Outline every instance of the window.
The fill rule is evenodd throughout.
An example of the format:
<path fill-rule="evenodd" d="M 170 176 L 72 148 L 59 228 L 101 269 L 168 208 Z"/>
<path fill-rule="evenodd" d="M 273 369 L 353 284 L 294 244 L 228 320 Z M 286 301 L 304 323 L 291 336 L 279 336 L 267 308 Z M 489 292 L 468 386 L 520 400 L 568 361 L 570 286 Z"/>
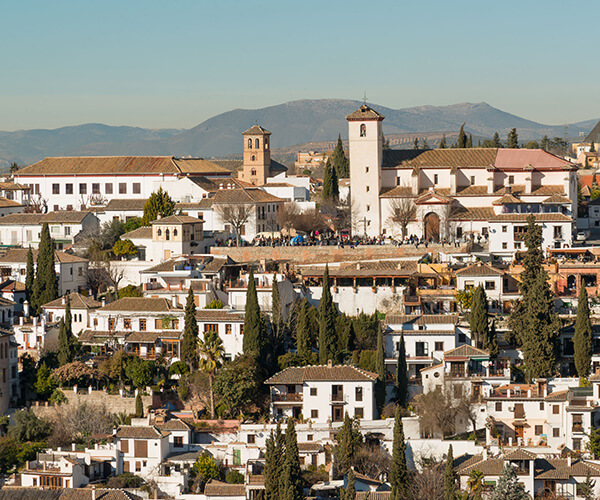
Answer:
<path fill-rule="evenodd" d="M 100 184 L 98 183 L 92 183 L 92 194 L 100 194 Z"/>
<path fill-rule="evenodd" d="M 470 183 L 471 185 L 475 185 L 475 176 L 470 176 Z"/>
<path fill-rule="evenodd" d="M 252 139 L 249 138 L 248 141 L 248 149 L 252 149 Z"/>
<path fill-rule="evenodd" d="M 463 333 L 459 333 L 458 336 L 458 342 L 461 343 L 466 343 L 466 335 Z"/>
<path fill-rule="evenodd" d="M 366 137 L 366 126 L 365 124 L 361 124 L 360 127 L 360 137 Z"/>
<path fill-rule="evenodd" d="M 496 402 L 495 405 L 495 411 L 497 412 L 501 412 L 502 410 L 502 402 Z"/>
<path fill-rule="evenodd" d="M 369 166 L 365 167 L 365 173 L 369 173 L 369 167 L 367 167 Z"/>
<path fill-rule="evenodd" d="M 495 282 L 493 281 L 486 281 L 485 284 L 485 289 L 488 290 L 495 290 Z"/>
<path fill-rule="evenodd" d="M 355 390 L 355 400 L 358 402 L 362 402 L 363 400 L 363 388 L 361 387 L 356 387 Z"/>
<path fill-rule="evenodd" d="M 184 445 L 182 436 L 175 436 L 174 439 L 174 447 L 177 448 L 182 448 Z"/>
<path fill-rule="evenodd" d="M 367 204 L 366 207 L 366 211 L 370 211 L 370 204 Z"/>
<path fill-rule="evenodd" d="M 311 418 L 316 419 L 318 418 L 318 409 L 311 409 Z"/>
<path fill-rule="evenodd" d="M 171 230 L 167 229 L 165 231 L 165 238 L 167 241 L 170 240 L 170 231 Z"/>
<path fill-rule="evenodd" d="M 109 326 L 109 330 L 114 330 L 115 328 L 115 318 L 109 318 L 109 323 L 108 321 Z"/>
<path fill-rule="evenodd" d="M 243 335 L 244 333 L 244 326 L 242 323 L 240 326 L 240 335 Z"/>
<path fill-rule="evenodd" d="M 73 184 L 71 183 L 67 183 L 65 186 L 65 193 L 69 195 L 72 195 L 73 193 Z"/>
<path fill-rule="evenodd" d="M 71 227 L 69 226 L 65 226 L 65 236 L 70 236 L 71 234 Z M 72 273 L 72 268 L 71 270 L 71 275 Z"/>
<path fill-rule="evenodd" d="M 60 194 L 60 185 L 58 184 L 52 184 L 52 193 L 53 195 L 57 195 Z"/>
<path fill-rule="evenodd" d="M 127 194 L 127 187 L 126 183 L 119 183 L 119 194 Z"/>
<path fill-rule="evenodd" d="M 123 440 L 120 442 L 120 446 L 121 452 L 125 453 L 129 453 L 129 441 L 127 440 Z"/>
<path fill-rule="evenodd" d="M 515 249 L 521 249 L 521 242 L 515 242 Z"/>
<path fill-rule="evenodd" d="M 544 402 L 540 402 L 539 404 L 539 408 L 542 412 L 545 408 L 545 406 Z"/>
<path fill-rule="evenodd" d="M 233 452 L 233 465 L 236 466 L 240 466 L 241 464 L 241 450 L 239 449 L 234 449 Z"/>
<path fill-rule="evenodd" d="M 502 249 L 507 249 L 507 242 L 503 242 L 502 245 Z"/>
<path fill-rule="evenodd" d="M 251 157 L 251 161 L 255 161 L 256 159 L 255 155 L 252 155 Z M 252 170 L 253 174 L 251 175 L 256 175 L 256 170 Z"/>
<path fill-rule="evenodd" d="M 553 428 L 553 437 L 555 438 L 559 438 L 560 436 L 560 428 Z"/>
<path fill-rule="evenodd" d="M 232 325 L 230 324 L 226 324 L 225 327 L 225 334 L 231 334 L 232 332 Z"/>
<path fill-rule="evenodd" d="M 562 226 L 554 226 L 554 238 L 557 239 L 562 239 Z"/>
<path fill-rule="evenodd" d="M 578 451 L 582 450 L 581 449 L 581 439 L 577 438 L 575 439 L 573 439 L 573 450 Z"/>
<path fill-rule="evenodd" d="M 86 195 L 87 193 L 87 184 L 83 183 L 80 183 L 79 186 L 79 194 Z"/>
<path fill-rule="evenodd" d="M 314 437 L 314 435 L 312 434 L 308 434 L 307 437 L 307 441 L 313 441 Z"/>
<path fill-rule="evenodd" d="M 552 413 L 555 415 L 561 414 L 560 413 L 560 406 L 558 405 L 553 405 Z"/>
<path fill-rule="evenodd" d="M 146 331 L 147 326 L 146 319 L 142 318 L 139 321 L 139 330 L 142 331 Z"/>
<path fill-rule="evenodd" d="M 507 226 L 502 226 L 501 230 L 502 230 L 503 233 L 506 233 L 507 231 Z"/>
<path fill-rule="evenodd" d="M 255 149 L 259 149 L 260 145 L 260 142 L 258 138 L 255 141 Z"/>
<path fill-rule="evenodd" d="M 444 342 L 442 341 L 436 341 L 435 344 L 435 350 L 438 351 L 443 351 L 444 349 Z"/>
<path fill-rule="evenodd" d="M 141 192 L 141 183 L 133 183 L 132 190 L 133 188 L 133 194 L 140 194 Z"/>
<path fill-rule="evenodd" d="M 438 174 L 434 174 L 433 182 L 435 186 L 436 185 L 437 185 L 439 180 L 439 176 Z"/>
<path fill-rule="evenodd" d="M 317 393 L 317 388 L 313 387 L 311 387 L 310 390 L 310 396 L 317 396 L 318 392 Z"/>
<path fill-rule="evenodd" d="M 514 183 L 514 175 L 509 175 L 508 179 L 508 183 L 509 185 L 513 185 Z"/>
<path fill-rule="evenodd" d="M 209 332 L 218 333 L 218 324 L 205 324 L 204 328 L 204 332 Z"/>
<path fill-rule="evenodd" d="M 137 472 L 141 471 L 141 463 L 140 461 L 136 461 L 135 463 L 135 467 L 136 471 Z"/>
<path fill-rule="evenodd" d="M 368 186 L 366 186 L 366 192 L 369 192 L 370 191 L 370 187 Z"/>
<path fill-rule="evenodd" d="M 124 318 L 123 321 L 124 329 L 130 330 L 132 326 L 131 325 L 131 318 Z"/>
<path fill-rule="evenodd" d="M 535 425 L 534 431 L 536 436 L 540 436 L 543 432 L 543 425 Z"/>
<path fill-rule="evenodd" d="M 105 194 L 113 194 L 113 184 L 111 183 L 105 183 Z"/>
<path fill-rule="evenodd" d="M 256 440 L 256 435 L 252 434 L 248 434 L 247 439 L 247 443 L 250 444 L 255 444 Z"/>
<path fill-rule="evenodd" d="M 156 318 L 155 321 L 155 328 L 156 330 L 160 330 L 163 329 L 163 323 L 162 318 Z"/>
<path fill-rule="evenodd" d="M 354 417 L 357 418 L 363 418 L 364 416 L 364 409 L 362 408 L 355 408 Z"/>

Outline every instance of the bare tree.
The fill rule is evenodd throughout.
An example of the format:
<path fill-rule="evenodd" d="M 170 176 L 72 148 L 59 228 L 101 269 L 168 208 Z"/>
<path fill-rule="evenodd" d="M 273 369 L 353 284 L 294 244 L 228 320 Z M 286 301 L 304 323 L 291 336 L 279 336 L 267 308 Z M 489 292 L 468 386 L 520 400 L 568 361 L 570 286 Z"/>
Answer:
<path fill-rule="evenodd" d="M 441 433 L 443 437 L 450 435 L 454 432 L 455 428 L 456 418 L 459 413 L 459 406 L 460 398 L 455 398 L 453 392 L 454 384 L 448 383 L 437 387 L 432 391 L 415 396 L 415 404 L 419 418 L 422 433 L 427 436 L 433 436 L 437 433 Z"/>
<path fill-rule="evenodd" d="M 316 209 L 309 209 L 302 213 L 297 229 L 305 232 L 310 233 L 314 231 L 323 231 L 328 227 L 324 217 L 323 213 Z"/>
<path fill-rule="evenodd" d="M 23 211 L 26 213 L 34 213 L 43 214 L 48 212 L 48 205 L 47 200 L 39 194 L 33 197 L 30 197 L 29 202 Z"/>
<path fill-rule="evenodd" d="M 427 467 L 424 467 L 420 473 L 416 473 L 412 476 L 410 486 L 410 498 L 416 500 L 429 500 L 433 499 L 444 498 L 444 469 L 438 463 Z"/>
<path fill-rule="evenodd" d="M 363 443 L 359 448 L 352 460 L 352 464 L 356 472 L 367 476 L 374 479 L 386 478 L 389 474 L 391 469 L 391 458 L 389 454 L 380 444 L 371 444 Z"/>
<path fill-rule="evenodd" d="M 396 226 L 400 227 L 402 238 L 406 238 L 407 234 L 407 228 L 410 222 L 416 218 L 416 208 L 413 199 L 409 197 L 397 197 L 395 198 L 391 198 L 390 205 L 390 211 L 391 213 L 387 220 L 388 224 L 392 227 Z"/>
<path fill-rule="evenodd" d="M 291 203 L 287 203 L 279 207 L 276 218 L 278 223 L 281 228 L 286 230 L 289 233 L 292 228 L 296 228 L 299 222 L 301 216 L 301 212 L 299 207 L 296 203 L 292 202 Z"/>
<path fill-rule="evenodd" d="M 320 205 L 321 211 L 328 220 L 331 228 L 337 234 L 344 230 L 353 230 L 354 228 L 353 224 L 356 223 L 358 216 L 358 209 L 349 196 L 338 201 L 330 201 L 324 202 Z"/>
<path fill-rule="evenodd" d="M 222 223 L 230 225 L 234 232 L 238 243 L 239 244 L 241 240 L 241 235 L 246 224 L 251 220 L 254 209 L 253 205 L 245 204 L 232 204 L 223 204 L 213 205 L 218 216 Z"/>

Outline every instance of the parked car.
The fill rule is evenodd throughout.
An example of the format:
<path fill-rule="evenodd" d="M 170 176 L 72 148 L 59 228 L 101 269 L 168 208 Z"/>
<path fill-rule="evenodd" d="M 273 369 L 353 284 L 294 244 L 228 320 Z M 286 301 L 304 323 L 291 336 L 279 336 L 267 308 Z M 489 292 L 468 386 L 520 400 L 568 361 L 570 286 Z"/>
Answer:
<path fill-rule="evenodd" d="M 576 235 L 576 240 L 579 241 L 586 241 L 588 237 L 589 236 L 588 231 L 578 231 Z"/>

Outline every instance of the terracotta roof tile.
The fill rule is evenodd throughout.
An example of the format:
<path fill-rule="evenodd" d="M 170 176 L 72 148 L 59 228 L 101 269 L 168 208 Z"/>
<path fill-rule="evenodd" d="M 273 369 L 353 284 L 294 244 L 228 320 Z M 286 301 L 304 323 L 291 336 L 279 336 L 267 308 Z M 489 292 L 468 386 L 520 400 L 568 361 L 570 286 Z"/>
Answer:
<path fill-rule="evenodd" d="M 217 191 L 211 199 L 213 204 L 241 204 L 264 203 L 270 202 L 273 203 L 282 203 L 285 201 L 258 188 L 244 188 L 242 189 L 222 189 Z"/>
<path fill-rule="evenodd" d="M 120 236 L 122 240 L 129 239 L 152 239 L 152 228 L 149 226 L 144 226 L 124 234 Z"/>
<path fill-rule="evenodd" d="M 242 135 L 271 135 L 271 132 L 259 125 L 254 125 L 249 129 L 242 133 Z"/>
<path fill-rule="evenodd" d="M 573 219 L 561 213 L 537 213 L 531 214 L 516 213 L 512 214 L 499 214 L 494 216 L 489 219 L 490 222 L 525 222 L 530 215 L 534 215 L 536 222 L 572 222 Z"/>
<path fill-rule="evenodd" d="M 171 306 L 170 301 L 164 298 L 138 297 L 124 297 L 108 304 L 100 309 L 102 311 L 113 311 L 136 312 L 170 312 L 174 310 Z M 181 310 L 180 306 L 177 310 Z"/>
<path fill-rule="evenodd" d="M 147 439 L 159 439 L 170 434 L 170 433 L 166 431 L 162 431 L 158 429 L 154 426 L 120 426 L 115 435 L 118 438 Z"/>
<path fill-rule="evenodd" d="M 24 248 L 10 248 L 2 255 L 0 255 L 0 262 L 5 263 L 26 263 L 28 250 Z M 88 262 L 88 260 L 74 255 L 59 251 L 55 251 L 55 262 L 66 263 L 74 263 L 78 262 L 81 263 Z M 34 261 L 37 261 L 38 249 L 32 249 Z"/>
<path fill-rule="evenodd" d="M 406 167 L 416 167 L 420 168 L 435 167 L 488 167 L 494 165 L 496 155 L 498 150 L 494 148 L 473 148 L 469 149 L 445 149 L 423 150 L 383 150 L 383 168 Z"/>
<path fill-rule="evenodd" d="M 0 197 L 0 208 L 8 208 L 23 207 L 23 205 L 13 200 L 10 200 L 6 198 L 2 197 Z"/>
<path fill-rule="evenodd" d="M 99 308 L 103 305 L 99 302 L 90 297 L 85 296 L 75 292 L 70 294 L 69 295 L 70 304 L 72 309 L 92 309 Z M 66 308 L 66 304 L 63 304 L 63 299 L 61 296 L 60 298 L 42 305 L 42 308 L 60 308 L 58 309 Z"/>
<path fill-rule="evenodd" d="M 204 221 L 201 219 L 184 215 L 172 215 L 154 221 L 151 223 L 152 225 L 171 224 L 179 224 L 200 223 Z"/>
<path fill-rule="evenodd" d="M 359 107 L 359 109 L 353 112 L 346 117 L 346 120 L 351 121 L 357 121 L 366 120 L 364 121 L 374 120 L 381 121 L 385 117 L 365 104 L 364 104 Z"/>
<path fill-rule="evenodd" d="M 413 324 L 421 326 L 433 324 L 451 324 L 456 325 L 459 319 L 458 315 L 453 314 L 409 315 L 401 315 L 387 314 L 385 321 L 388 324 Z"/>
<path fill-rule="evenodd" d="M 143 211 L 147 199 L 111 199 L 105 207 L 104 210 L 107 211 Z"/>
<path fill-rule="evenodd" d="M 489 356 L 489 352 L 469 345 L 463 345 L 445 352 L 444 353 L 444 357 L 460 357 L 483 356 Z"/>
<path fill-rule="evenodd" d="M 215 480 L 216 479 L 211 479 L 205 486 L 204 495 L 208 497 L 233 497 L 237 496 L 246 498 L 246 490 L 244 484 L 230 484 Z"/>
<path fill-rule="evenodd" d="M 492 207 L 468 207 L 458 206 L 452 208 L 450 216 L 450 220 L 488 220 L 496 215 Z"/>
<path fill-rule="evenodd" d="M 217 309 L 196 309 L 196 317 L 197 321 L 204 322 L 216 321 L 229 322 L 244 322 L 245 314 L 244 312 L 239 310 Z"/>
<path fill-rule="evenodd" d="M 341 365 L 330 366 L 322 365 L 321 366 L 289 367 L 269 378 L 265 383 L 269 385 L 282 384 L 301 384 L 307 381 L 375 381 L 377 378 L 377 374 L 353 366 Z"/>
<path fill-rule="evenodd" d="M 486 264 L 482 264 L 478 263 L 478 264 L 471 265 L 462 269 L 457 270 L 454 274 L 461 276 L 500 276 L 504 275 L 504 272 L 491 266 Z"/>

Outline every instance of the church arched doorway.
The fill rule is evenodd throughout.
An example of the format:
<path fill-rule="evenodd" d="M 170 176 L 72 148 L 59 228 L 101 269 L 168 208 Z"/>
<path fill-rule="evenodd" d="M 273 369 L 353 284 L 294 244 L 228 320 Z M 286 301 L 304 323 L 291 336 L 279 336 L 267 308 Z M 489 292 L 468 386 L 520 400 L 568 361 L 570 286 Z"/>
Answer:
<path fill-rule="evenodd" d="M 431 212 L 426 215 L 424 219 L 424 234 L 425 240 L 438 242 L 440 237 L 440 220 L 439 216 L 435 213 Z"/>

